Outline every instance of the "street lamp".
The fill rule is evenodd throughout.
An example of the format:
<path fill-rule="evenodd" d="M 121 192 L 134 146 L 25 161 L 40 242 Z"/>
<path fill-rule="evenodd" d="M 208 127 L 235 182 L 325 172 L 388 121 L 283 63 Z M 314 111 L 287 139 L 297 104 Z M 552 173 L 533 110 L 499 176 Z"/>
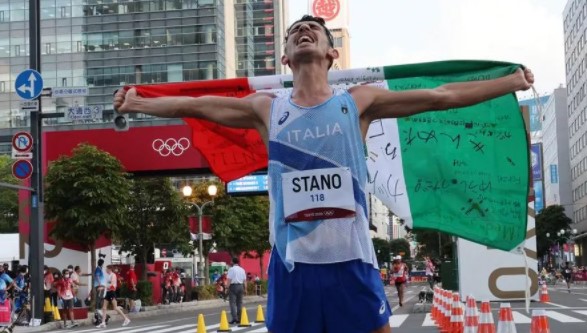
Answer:
<path fill-rule="evenodd" d="M 203 211 L 206 205 L 212 205 L 214 202 L 213 198 L 217 193 L 217 187 L 214 185 L 210 185 L 207 190 L 209 195 L 212 197 L 212 201 L 207 201 L 200 205 L 192 202 L 187 202 L 192 206 L 197 208 L 198 216 L 198 236 L 199 244 L 198 248 L 199 256 L 199 260 L 197 264 L 197 273 L 200 274 L 204 271 L 202 266 L 203 262 L 203 242 L 202 223 Z M 192 188 L 188 185 L 187 185 L 182 188 L 182 192 L 185 198 L 191 196 L 192 192 Z M 196 258 L 194 253 L 193 260 L 193 266 L 196 267 Z M 204 275 L 199 279 L 203 279 L 205 285 L 207 281 L 204 279 Z"/>

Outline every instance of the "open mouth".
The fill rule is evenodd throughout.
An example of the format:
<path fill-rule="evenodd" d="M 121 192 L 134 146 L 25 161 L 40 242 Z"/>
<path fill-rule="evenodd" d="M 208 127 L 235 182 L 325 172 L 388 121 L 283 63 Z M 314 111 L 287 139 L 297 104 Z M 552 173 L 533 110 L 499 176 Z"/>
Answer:
<path fill-rule="evenodd" d="M 301 37 L 297 40 L 297 45 L 300 45 L 304 43 L 314 43 L 314 39 L 311 37 L 307 35 L 305 35 Z"/>

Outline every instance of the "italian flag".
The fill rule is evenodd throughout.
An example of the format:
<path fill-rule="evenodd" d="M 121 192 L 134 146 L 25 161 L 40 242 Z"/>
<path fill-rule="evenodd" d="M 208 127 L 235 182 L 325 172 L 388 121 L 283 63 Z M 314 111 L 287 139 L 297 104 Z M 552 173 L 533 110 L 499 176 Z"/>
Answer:
<path fill-rule="evenodd" d="M 511 94 L 469 107 L 438 112 L 428 112 L 407 118 L 378 120 L 372 123 L 367 134 L 365 154 L 369 172 L 368 190 L 376 196 L 411 228 L 421 228 L 441 231 L 495 248 L 510 250 L 524 241 L 526 233 L 529 168 L 528 141 L 523 119 L 515 95 Z M 514 73 L 521 65 L 509 63 L 485 61 L 446 61 L 439 62 L 335 71 L 328 73 L 331 86 L 348 87 L 359 84 L 368 84 L 395 91 L 432 88 L 448 83 L 492 79 Z M 226 182 L 239 178 L 267 166 L 267 152 L 257 131 L 227 128 L 210 122 L 193 119 L 184 119 L 193 129 L 192 143 L 207 159 L 213 172 Z M 243 97 L 255 92 L 265 91 L 280 95 L 289 93 L 293 84 L 291 75 L 274 76 L 137 86 L 139 94 L 145 97 L 170 96 L 196 96 L 210 95 Z"/>

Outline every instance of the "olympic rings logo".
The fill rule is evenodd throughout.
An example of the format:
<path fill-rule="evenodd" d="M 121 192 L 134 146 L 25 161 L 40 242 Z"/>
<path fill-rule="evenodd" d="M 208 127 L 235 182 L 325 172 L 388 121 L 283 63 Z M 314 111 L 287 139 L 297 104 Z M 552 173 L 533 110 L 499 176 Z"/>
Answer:
<path fill-rule="evenodd" d="M 187 138 L 183 137 L 179 139 L 169 138 L 165 140 L 161 139 L 155 139 L 152 143 L 152 148 L 157 152 L 163 157 L 170 156 L 172 154 L 177 157 L 183 154 L 190 146 L 190 142 Z"/>

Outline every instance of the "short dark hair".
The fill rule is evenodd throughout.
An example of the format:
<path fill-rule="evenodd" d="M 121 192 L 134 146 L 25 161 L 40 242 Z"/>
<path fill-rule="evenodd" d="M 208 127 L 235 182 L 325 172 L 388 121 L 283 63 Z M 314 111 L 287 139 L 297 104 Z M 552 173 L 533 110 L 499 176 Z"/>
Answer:
<path fill-rule="evenodd" d="M 304 15 L 302 18 L 296 21 L 290 25 L 287 29 L 285 38 L 285 42 L 287 42 L 289 36 L 289 32 L 291 28 L 292 27 L 296 24 L 300 22 L 315 22 L 321 25 L 322 26 L 327 37 L 329 42 L 330 47 L 334 47 L 334 38 L 332 34 L 325 24 L 325 20 L 323 18 L 319 17 L 315 17 L 311 15 Z"/>
<path fill-rule="evenodd" d="M 235 264 L 239 264 L 239 258 L 237 257 L 233 257 L 232 259 L 232 263 Z"/>
<path fill-rule="evenodd" d="M 103 259 L 99 259 L 97 262 L 97 263 L 98 266 L 102 266 L 104 264 L 104 260 Z"/>

